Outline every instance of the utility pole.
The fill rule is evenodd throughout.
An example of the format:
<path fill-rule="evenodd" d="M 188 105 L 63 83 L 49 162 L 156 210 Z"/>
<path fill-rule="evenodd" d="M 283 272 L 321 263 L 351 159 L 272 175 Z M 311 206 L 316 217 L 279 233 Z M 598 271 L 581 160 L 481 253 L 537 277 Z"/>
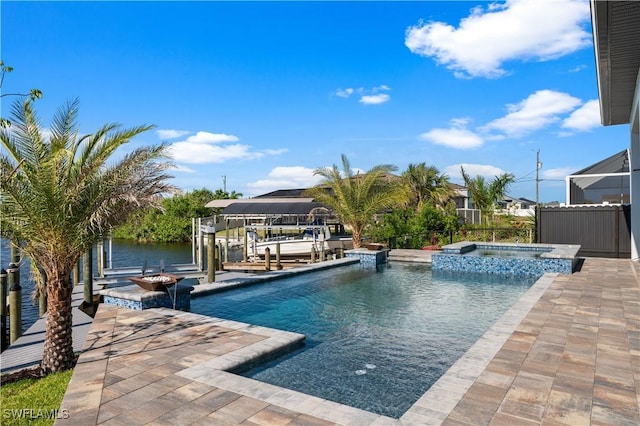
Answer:
<path fill-rule="evenodd" d="M 542 165 L 540 161 L 540 150 L 538 149 L 536 153 L 536 205 L 536 209 L 539 205 L 539 181 L 540 183 L 539 174 L 539 170 L 541 169 Z"/>
<path fill-rule="evenodd" d="M 222 176 L 223 182 L 223 192 L 227 193 L 226 192 L 226 175 L 224 175 Z"/>

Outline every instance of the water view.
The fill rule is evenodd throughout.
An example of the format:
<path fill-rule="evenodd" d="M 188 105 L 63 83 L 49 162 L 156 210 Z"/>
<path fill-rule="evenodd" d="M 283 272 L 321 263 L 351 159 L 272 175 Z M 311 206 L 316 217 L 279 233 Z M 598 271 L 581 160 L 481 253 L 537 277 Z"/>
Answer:
<path fill-rule="evenodd" d="M 191 310 L 197 313 L 306 334 L 306 344 L 303 348 L 245 373 L 249 377 L 392 417 L 400 417 L 537 279 L 530 277 L 505 277 L 480 274 L 432 273 L 429 266 L 391 263 L 378 272 L 356 266 L 344 267 L 235 290 L 192 300 Z"/>
<path fill-rule="evenodd" d="M 127 240 L 114 240 L 112 252 L 114 268 L 129 266 L 140 266 L 146 261 L 149 266 L 158 266 L 162 259 L 166 265 L 177 263 L 192 263 L 192 251 L 190 243 L 170 243 L 140 244 Z M 20 281 L 22 288 L 23 301 L 22 316 L 22 328 L 24 332 L 38 319 L 38 306 L 30 300 L 34 289 L 34 283 L 30 278 L 30 263 L 27 257 L 20 269 Z M 10 246 L 8 240 L 0 239 L 0 266 L 6 269 L 10 261 Z M 93 265 L 94 269 L 94 275 L 97 275 L 97 267 L 96 250 L 94 249 Z"/>

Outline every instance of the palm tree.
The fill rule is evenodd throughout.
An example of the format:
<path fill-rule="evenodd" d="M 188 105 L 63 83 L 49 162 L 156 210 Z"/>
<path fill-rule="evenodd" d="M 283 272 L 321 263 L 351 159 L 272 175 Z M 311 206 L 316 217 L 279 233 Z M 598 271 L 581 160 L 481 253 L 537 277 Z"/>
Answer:
<path fill-rule="evenodd" d="M 142 207 L 158 205 L 162 194 L 175 189 L 164 182 L 170 177 L 164 173 L 171 164 L 162 160 L 165 156 L 166 145 L 136 148 L 117 161 L 112 158 L 117 149 L 139 134 L 153 128 L 145 125 L 123 130 L 116 124 L 104 125 L 92 134 L 80 135 L 77 122 L 78 100 L 73 101 L 62 107 L 54 114 L 49 136 L 44 134 L 30 100 L 14 103 L 12 110 L 12 127 L 0 129 L 0 140 L 5 150 L 0 156 L 1 185 L 0 190 L 0 221 L 2 236 L 11 240 L 15 244 L 41 268 L 42 274 L 35 273 L 38 291 L 45 291 L 47 296 L 47 320 L 42 367 L 45 372 L 59 371 L 73 367 L 72 322 L 70 273 L 82 255 L 112 227 L 123 223 L 132 211 Z"/>
<path fill-rule="evenodd" d="M 435 166 L 427 166 L 424 162 L 416 165 L 409 164 L 407 170 L 401 174 L 403 178 L 409 187 L 412 194 L 412 202 L 419 212 L 426 202 L 432 202 L 437 208 L 444 209 L 447 203 L 454 195 L 454 191 L 450 185 L 448 178 L 445 174 L 441 174 Z"/>
<path fill-rule="evenodd" d="M 351 228 L 354 248 L 360 247 L 364 228 L 373 222 L 375 214 L 387 209 L 406 202 L 409 196 L 397 178 L 390 178 L 390 173 L 396 170 L 396 166 L 388 165 L 379 165 L 375 166 L 365 173 L 355 175 L 345 154 L 341 156 L 342 162 L 342 172 L 335 164 L 330 168 L 317 168 L 313 174 L 321 176 L 325 179 L 321 184 L 308 190 L 307 193 L 319 202 L 324 204 L 331 208 L 344 224 Z"/>
<path fill-rule="evenodd" d="M 461 165 L 461 173 L 471 198 L 475 207 L 481 211 L 485 223 L 487 223 L 489 214 L 493 213 L 495 205 L 499 199 L 503 198 L 509 185 L 514 182 L 515 178 L 513 174 L 507 173 L 497 176 L 490 182 L 486 182 L 483 176 L 478 175 L 474 178 L 468 176 Z"/>

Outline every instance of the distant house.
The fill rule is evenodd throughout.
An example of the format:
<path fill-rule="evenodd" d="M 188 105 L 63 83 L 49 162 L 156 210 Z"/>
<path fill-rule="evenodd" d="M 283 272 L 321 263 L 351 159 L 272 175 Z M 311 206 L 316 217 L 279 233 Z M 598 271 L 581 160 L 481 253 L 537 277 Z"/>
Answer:
<path fill-rule="evenodd" d="M 316 202 L 313 198 L 306 197 L 307 188 L 299 188 L 297 189 L 281 189 L 262 194 L 249 199 L 214 200 L 206 204 L 207 207 L 223 209 L 220 216 L 228 220 L 239 220 L 245 223 L 253 223 L 266 220 L 283 224 L 296 224 L 311 216 L 316 216 L 331 224 L 337 224 L 338 220 L 332 213 L 321 204 Z M 450 183 L 455 195 L 451 198 L 455 204 L 459 216 L 465 219 L 465 223 L 480 223 L 480 212 L 472 207 L 469 198 L 467 188 L 458 184 Z"/>
<path fill-rule="evenodd" d="M 630 202 L 630 181 L 629 158 L 629 150 L 625 149 L 603 160 L 566 177 L 566 195 L 567 205 L 595 205 L 618 204 L 626 204 Z"/>
<path fill-rule="evenodd" d="M 502 199 L 497 202 L 500 209 L 505 213 L 515 216 L 532 216 L 535 212 L 535 208 L 536 202 L 525 198 L 518 198 L 507 195 Z"/>

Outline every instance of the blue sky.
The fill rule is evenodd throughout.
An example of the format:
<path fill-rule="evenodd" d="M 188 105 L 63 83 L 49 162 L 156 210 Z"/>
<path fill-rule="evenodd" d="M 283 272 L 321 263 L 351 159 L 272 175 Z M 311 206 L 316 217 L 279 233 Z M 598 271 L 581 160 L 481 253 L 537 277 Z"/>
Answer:
<path fill-rule="evenodd" d="M 58 106 L 79 97 L 81 132 L 92 132 L 105 123 L 117 122 L 127 126 L 154 124 L 157 128 L 136 138 L 130 146 L 168 142 L 176 166 L 173 183 L 184 190 L 221 188 L 226 175 L 226 188 L 251 197 L 277 189 L 309 187 L 319 182 L 314 169 L 340 163 L 340 154 L 346 154 L 354 169 L 366 170 L 377 164 L 394 164 L 400 173 L 411 163 L 425 162 L 448 174 L 452 182 L 461 183 L 460 164 L 471 175 L 493 176 L 508 171 L 518 179 L 508 192 L 514 196 L 535 199 L 536 150 L 540 150 L 540 201 L 565 200 L 564 177 L 628 147 L 629 125 L 601 127 L 588 0 L 514 0 L 505 2 L 460 1 L 382 2 L 21 2 L 1 1 L 1 59 L 15 70 L 4 79 L 3 93 L 24 91 L 34 87 L 45 93 L 36 105 L 45 128 Z M 3 117 L 8 115 L 10 100 L 2 98 Z"/>

